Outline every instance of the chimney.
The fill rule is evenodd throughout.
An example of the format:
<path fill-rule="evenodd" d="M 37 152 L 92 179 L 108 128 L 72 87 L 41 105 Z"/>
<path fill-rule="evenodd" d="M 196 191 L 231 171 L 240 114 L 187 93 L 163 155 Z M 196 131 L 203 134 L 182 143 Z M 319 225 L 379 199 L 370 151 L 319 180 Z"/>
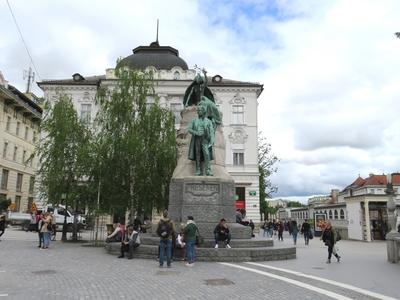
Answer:
<path fill-rule="evenodd" d="M 338 203 L 338 199 L 339 189 L 332 189 L 331 192 L 331 199 L 333 200 L 331 200 L 333 204 Z"/>

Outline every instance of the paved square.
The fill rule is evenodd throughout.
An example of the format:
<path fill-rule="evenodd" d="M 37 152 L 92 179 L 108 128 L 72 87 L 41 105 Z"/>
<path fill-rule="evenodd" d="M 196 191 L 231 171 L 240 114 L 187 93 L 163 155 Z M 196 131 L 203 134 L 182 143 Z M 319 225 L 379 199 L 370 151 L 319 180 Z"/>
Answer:
<path fill-rule="evenodd" d="M 36 234 L 8 229 L 0 244 L 0 297 L 10 299 L 191 299 L 350 299 L 383 299 L 400 298 L 400 292 L 397 284 L 400 273 L 400 265 L 386 264 L 384 243 L 371 244 L 343 241 L 341 248 L 344 263 L 325 265 L 326 250 L 319 240 L 313 239 L 311 247 L 305 247 L 299 240 L 298 249 L 298 260 L 267 262 L 256 264 L 243 263 L 239 264 L 205 263 L 198 263 L 192 268 L 186 268 L 182 262 L 174 262 L 172 269 L 159 269 L 156 260 L 132 259 L 134 260 L 118 259 L 112 255 L 106 254 L 103 248 L 85 247 L 80 244 L 56 242 L 52 243 L 49 250 L 38 250 L 36 240 Z M 289 269 L 304 274 L 348 284 L 361 288 L 361 292 L 326 282 L 288 272 Z M 363 293 L 363 291 L 377 293 L 376 297 Z M 291 243 L 289 239 L 283 243 Z"/>

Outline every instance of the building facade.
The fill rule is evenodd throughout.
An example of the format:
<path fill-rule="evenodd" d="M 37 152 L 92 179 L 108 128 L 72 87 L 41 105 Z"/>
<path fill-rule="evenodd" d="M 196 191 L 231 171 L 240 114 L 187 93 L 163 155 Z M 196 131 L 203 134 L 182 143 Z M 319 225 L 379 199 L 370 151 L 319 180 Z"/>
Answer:
<path fill-rule="evenodd" d="M 38 158 L 35 152 L 35 144 L 39 136 L 39 126 L 42 113 L 42 109 L 37 104 L 14 87 L 8 84 L 0 72 L 0 146 L 2 151 L 0 158 L 0 174 L 1 178 L 0 193 L 0 199 L 10 199 L 12 202 L 11 208 L 15 211 L 28 211 L 35 200 L 35 191 L 34 186 L 38 162 Z"/>
<path fill-rule="evenodd" d="M 259 184 L 257 134 L 257 100 L 263 89 L 261 84 L 226 79 L 216 73 L 214 76 L 208 76 L 208 87 L 212 91 L 216 103 L 222 115 L 222 127 L 226 144 L 226 168 L 235 181 L 236 195 L 236 200 L 245 206 L 247 218 L 251 219 L 256 222 L 260 220 L 259 205 Z M 178 50 L 168 46 L 160 46 L 157 41 L 148 46 L 140 46 L 132 50 L 133 54 L 118 62 L 127 67 L 143 70 L 152 71 L 155 80 L 154 85 L 155 93 L 153 98 L 147 99 L 150 105 L 157 98 L 160 104 L 174 112 L 176 129 L 179 128 L 184 95 L 188 87 L 196 76 L 196 71 L 189 68 L 184 60 L 180 58 Z M 60 80 L 44 80 L 38 84 L 43 91 L 45 99 L 50 101 L 57 98 L 57 91 L 61 89 L 65 93 L 70 96 L 79 115 L 83 119 L 90 122 L 96 117 L 97 109 L 94 100 L 99 87 L 114 86 L 117 79 L 114 73 L 114 68 L 106 69 L 105 75 L 84 77 L 76 72 L 70 79 Z"/>
<path fill-rule="evenodd" d="M 282 219 L 295 219 L 298 223 L 302 223 L 306 219 L 313 219 L 315 213 L 326 214 L 326 220 L 330 221 L 334 228 L 340 231 L 342 238 L 365 241 L 384 240 L 388 229 L 388 221 L 387 204 L 389 197 L 385 192 L 387 184 L 387 176 L 371 174 L 366 178 L 359 177 L 341 191 L 332 190 L 330 196 L 321 196 L 309 198 L 308 207 L 304 208 L 281 208 L 278 216 Z M 400 226 L 400 173 L 392 173 L 392 180 L 395 195 L 397 222 L 396 226 Z"/>

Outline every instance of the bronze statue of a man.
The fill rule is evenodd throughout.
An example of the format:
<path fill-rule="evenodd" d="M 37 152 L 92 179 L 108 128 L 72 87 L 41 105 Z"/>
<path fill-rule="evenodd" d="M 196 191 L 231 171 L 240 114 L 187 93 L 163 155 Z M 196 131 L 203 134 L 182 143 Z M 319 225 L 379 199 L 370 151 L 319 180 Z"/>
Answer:
<path fill-rule="evenodd" d="M 188 127 L 188 132 L 192 134 L 188 154 L 188 158 L 196 162 L 196 175 L 199 176 L 204 175 L 209 176 L 213 176 L 210 161 L 213 160 L 213 147 L 215 136 L 215 130 L 213 122 L 208 118 L 206 113 L 207 109 L 205 103 L 199 102 L 197 108 L 198 118 L 194 118 L 190 123 Z M 203 162 L 203 167 L 202 167 L 201 163 Z M 203 169 L 206 171 L 204 173 Z"/>

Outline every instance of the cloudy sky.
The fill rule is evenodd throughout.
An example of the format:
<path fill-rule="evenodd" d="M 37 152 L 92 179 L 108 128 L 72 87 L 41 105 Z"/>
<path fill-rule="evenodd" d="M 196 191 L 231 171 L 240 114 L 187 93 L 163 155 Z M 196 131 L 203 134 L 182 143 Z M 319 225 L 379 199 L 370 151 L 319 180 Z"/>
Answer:
<path fill-rule="evenodd" d="M 211 75 L 219 74 L 225 78 L 263 83 L 265 88 L 259 99 L 259 128 L 272 144 L 273 152 L 280 157 L 279 172 L 272 177 L 273 183 L 279 186 L 277 197 L 297 196 L 304 200 L 308 195 L 328 194 L 332 188 L 342 189 L 360 175 L 365 177 L 370 173 L 378 174 L 400 170 L 400 41 L 393 33 L 400 30 L 400 1 L 369 1 L 365 0 L 321 1 L 258 0 L 236 1 L 190 1 L 184 0 L 136 1 L 8 0 L 17 20 L 36 67 L 36 80 L 68 78 L 77 71 L 84 76 L 104 74 L 106 68 L 113 67 L 117 58 L 127 56 L 137 45 L 146 45 L 155 40 L 156 18 L 160 18 L 159 44 L 176 47 L 189 66 L 199 65 L 206 68 Z M 7 81 L 24 91 L 23 70 L 32 66 L 7 4 L 7 0 L 0 0 L 0 69 Z M 34 92 L 41 96 L 41 91 L 35 85 Z"/>

